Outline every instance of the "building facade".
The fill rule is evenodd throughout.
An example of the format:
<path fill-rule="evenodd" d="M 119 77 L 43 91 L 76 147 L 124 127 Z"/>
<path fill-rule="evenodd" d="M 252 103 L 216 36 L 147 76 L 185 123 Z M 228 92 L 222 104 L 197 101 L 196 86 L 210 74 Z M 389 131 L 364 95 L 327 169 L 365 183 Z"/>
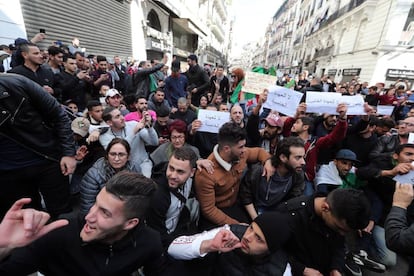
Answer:
<path fill-rule="evenodd" d="M 110 57 L 117 55 L 124 59 L 144 60 L 155 59 L 161 59 L 164 53 L 176 55 L 178 59 L 184 62 L 188 56 L 193 53 L 199 55 L 199 63 L 204 64 L 226 64 L 229 26 L 227 13 L 231 0 L 159 0 L 92 0 L 81 3 L 74 1 L 30 0 L 16 0 L 13 4 L 6 0 L 0 0 L 0 6 L 4 7 L 0 24 L 2 30 L 15 30 L 0 37 L 4 44 L 11 44 L 18 37 L 33 37 L 41 29 L 45 29 L 47 38 L 38 45 L 42 48 L 46 48 L 56 41 L 60 41 L 67 46 L 75 36 L 80 39 L 80 47 L 85 48 L 87 54 L 103 55 Z"/>
<path fill-rule="evenodd" d="M 328 74 L 337 82 L 346 82 L 357 76 L 362 80 L 368 81 L 372 84 L 376 82 L 392 82 L 398 79 L 408 79 L 410 83 L 414 83 L 414 66 L 411 62 L 414 58 L 414 3 L 410 0 L 349 0 L 341 1 L 303 0 L 286 0 L 274 16 L 269 33 L 270 41 L 266 60 L 269 65 L 276 65 L 280 70 L 292 73 L 297 73 L 304 70 L 320 75 Z"/>

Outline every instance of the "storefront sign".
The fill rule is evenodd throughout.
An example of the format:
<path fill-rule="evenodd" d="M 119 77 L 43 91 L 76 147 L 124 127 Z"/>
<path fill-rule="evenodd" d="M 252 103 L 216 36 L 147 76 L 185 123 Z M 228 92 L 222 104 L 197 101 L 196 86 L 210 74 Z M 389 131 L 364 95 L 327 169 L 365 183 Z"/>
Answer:
<path fill-rule="evenodd" d="M 343 69 L 342 74 L 344 76 L 356 76 L 360 75 L 361 69 L 362 68 L 351 68 L 347 69 Z"/>
<path fill-rule="evenodd" d="M 400 69 L 387 69 L 386 75 L 386 79 L 389 80 L 408 79 L 414 79 L 414 70 Z"/>
<path fill-rule="evenodd" d="M 338 69 L 330 69 L 327 71 L 327 75 L 330 76 L 336 76 L 337 70 Z"/>

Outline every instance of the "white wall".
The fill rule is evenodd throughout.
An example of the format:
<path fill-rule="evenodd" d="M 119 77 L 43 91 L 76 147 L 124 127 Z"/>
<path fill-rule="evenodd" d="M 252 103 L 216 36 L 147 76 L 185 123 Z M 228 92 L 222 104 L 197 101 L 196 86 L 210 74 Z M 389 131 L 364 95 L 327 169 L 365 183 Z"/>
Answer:
<path fill-rule="evenodd" d="M 19 0 L 0 0 L 0 44 L 5 44 L 7 45 L 13 43 L 15 39 L 19 37 L 22 38 L 26 38 L 26 31 L 24 23 L 23 17 Z"/>

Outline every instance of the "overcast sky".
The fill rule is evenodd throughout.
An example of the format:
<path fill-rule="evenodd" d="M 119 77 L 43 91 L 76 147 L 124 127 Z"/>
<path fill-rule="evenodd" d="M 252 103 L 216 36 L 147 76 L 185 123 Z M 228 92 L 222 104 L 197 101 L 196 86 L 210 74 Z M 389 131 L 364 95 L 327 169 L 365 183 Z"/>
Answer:
<path fill-rule="evenodd" d="M 258 40 L 264 36 L 266 28 L 271 19 L 276 12 L 283 1 L 284 0 L 233 0 L 233 6 L 232 10 L 235 20 L 233 35 L 233 45 L 232 54 L 240 54 L 242 46 L 249 42 Z"/>

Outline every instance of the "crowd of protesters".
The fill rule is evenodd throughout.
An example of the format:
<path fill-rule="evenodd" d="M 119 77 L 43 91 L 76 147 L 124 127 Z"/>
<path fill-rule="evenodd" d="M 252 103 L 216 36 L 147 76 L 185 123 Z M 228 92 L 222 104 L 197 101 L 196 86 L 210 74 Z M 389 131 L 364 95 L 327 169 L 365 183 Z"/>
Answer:
<path fill-rule="evenodd" d="M 291 275 L 362 275 L 361 269 L 383 272 L 397 265 L 397 255 L 407 258 L 414 255 L 411 223 L 413 191 L 411 184 L 397 182 L 394 178 L 413 173 L 414 147 L 408 136 L 414 131 L 414 95 L 407 80 L 398 80 L 393 84 L 360 82 L 358 75 L 348 82 L 336 83 L 327 76 L 312 75 L 305 71 L 295 75 L 285 73 L 276 84 L 305 94 L 292 117 L 264 107 L 268 93 L 265 87 L 262 94 L 249 99 L 242 89 L 246 68 L 232 68 L 227 75 L 223 66 L 201 66 L 195 54 L 188 55 L 186 64 L 174 56 L 170 64 L 166 54 L 162 59 L 127 63 L 118 56 L 86 55 L 75 38 L 70 46 L 55 44 L 43 50 L 35 44 L 45 38 L 45 34 L 38 34 L 31 40 L 17 39 L 15 45 L 1 45 L 0 104 L 0 180 L 4 187 L 0 195 L 1 237 L 13 232 L 8 241 L 0 239 L 0 275 L 26 274 L 39 271 L 46 275 L 116 275 L 138 273 L 153 275 Z M 365 115 L 348 115 L 347 104 L 338 104 L 335 115 L 307 113 L 305 100 L 307 91 L 363 95 Z M 215 133 L 200 130 L 204 122 L 197 117 L 202 109 L 229 113 L 230 120 Z M 380 105 L 394 105 L 391 115 L 383 116 L 376 113 Z M 41 210 L 49 212 L 54 224 L 45 225 L 50 216 Z M 407 275 L 414 272 L 413 265 Z"/>

